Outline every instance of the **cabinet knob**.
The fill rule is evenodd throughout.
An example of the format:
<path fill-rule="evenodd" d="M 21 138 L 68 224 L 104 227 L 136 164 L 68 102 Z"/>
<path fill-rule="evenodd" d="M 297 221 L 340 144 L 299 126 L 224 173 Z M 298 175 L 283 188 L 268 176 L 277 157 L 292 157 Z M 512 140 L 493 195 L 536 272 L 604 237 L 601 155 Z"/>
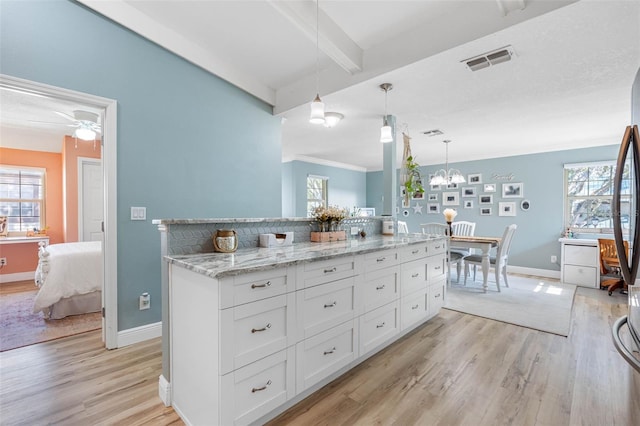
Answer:
<path fill-rule="evenodd" d="M 251 392 L 253 393 L 261 391 L 266 390 L 268 386 L 269 386 L 272 384 L 271 380 L 268 380 L 266 384 L 263 386 L 259 388 L 252 388 Z"/>

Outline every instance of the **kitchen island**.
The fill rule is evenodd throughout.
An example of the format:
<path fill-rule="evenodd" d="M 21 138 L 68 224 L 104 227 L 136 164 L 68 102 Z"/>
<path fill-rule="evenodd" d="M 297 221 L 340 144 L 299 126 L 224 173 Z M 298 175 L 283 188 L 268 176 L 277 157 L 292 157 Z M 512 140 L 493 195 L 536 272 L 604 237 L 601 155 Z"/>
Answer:
<path fill-rule="evenodd" d="M 436 315 L 446 298 L 446 238 L 417 234 L 405 236 L 372 236 L 367 238 L 328 243 L 295 242 L 291 247 L 267 248 L 244 248 L 232 253 L 207 253 L 165 256 L 169 275 L 171 404 L 187 424 L 218 424 L 223 425 L 261 423 L 274 417 Z"/>

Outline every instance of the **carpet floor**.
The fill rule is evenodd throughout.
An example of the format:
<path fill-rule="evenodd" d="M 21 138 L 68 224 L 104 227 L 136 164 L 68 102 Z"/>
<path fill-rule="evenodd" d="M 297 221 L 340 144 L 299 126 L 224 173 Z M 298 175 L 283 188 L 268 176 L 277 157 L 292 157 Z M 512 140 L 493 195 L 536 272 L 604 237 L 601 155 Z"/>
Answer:
<path fill-rule="evenodd" d="M 31 280 L 30 285 L 33 289 L 25 290 L 24 284 L 20 288 L 18 283 L 12 287 L 12 283 L 2 283 L 2 291 L 0 295 L 0 352 L 90 331 L 101 328 L 101 313 L 95 313 L 72 316 L 57 320 L 45 320 L 41 312 L 36 314 L 32 312 L 34 299 L 37 293 L 37 289 Z"/>
<path fill-rule="evenodd" d="M 483 293 L 481 282 L 468 280 L 466 286 L 453 283 L 448 291 L 444 308 L 559 335 L 568 336 L 570 331 L 571 317 L 576 286 L 561 283 L 556 280 L 545 278 L 509 275 L 509 289 L 502 284 L 499 293 L 494 283 L 489 282 L 489 289 L 487 293 Z"/>

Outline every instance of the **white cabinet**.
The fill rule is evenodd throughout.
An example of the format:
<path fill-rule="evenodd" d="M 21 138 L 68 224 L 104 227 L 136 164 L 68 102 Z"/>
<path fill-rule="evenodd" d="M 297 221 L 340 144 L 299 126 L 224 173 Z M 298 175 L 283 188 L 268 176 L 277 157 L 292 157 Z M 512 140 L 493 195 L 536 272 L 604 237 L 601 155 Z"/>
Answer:
<path fill-rule="evenodd" d="M 173 264 L 169 268 L 169 287 L 171 310 L 170 348 L 172 406 L 187 424 L 240 425 L 265 421 L 407 333 L 438 312 L 445 298 L 445 239 L 414 244 L 396 249 L 387 249 L 274 268 L 216 279 Z"/>
<path fill-rule="evenodd" d="M 562 282 L 586 287 L 599 288 L 599 278 L 600 274 L 599 255 L 598 240 L 561 239 L 561 274 Z"/>

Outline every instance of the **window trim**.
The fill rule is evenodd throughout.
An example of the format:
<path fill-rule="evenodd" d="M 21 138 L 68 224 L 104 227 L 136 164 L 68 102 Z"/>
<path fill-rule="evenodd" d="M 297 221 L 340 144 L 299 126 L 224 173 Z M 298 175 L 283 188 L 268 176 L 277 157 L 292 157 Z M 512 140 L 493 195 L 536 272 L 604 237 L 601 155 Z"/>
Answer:
<path fill-rule="evenodd" d="M 319 175 L 309 174 L 306 176 L 305 189 L 307 194 L 306 201 L 306 211 L 307 217 L 312 217 L 312 212 L 309 211 L 309 204 L 310 200 L 308 196 L 309 186 L 309 179 L 318 179 L 322 180 L 323 187 L 322 192 L 323 199 L 321 200 L 313 199 L 313 201 L 322 201 L 324 207 L 328 207 L 328 185 L 329 177 Z"/>
<path fill-rule="evenodd" d="M 4 198 L 0 198 L 0 202 L 36 202 L 40 204 L 39 229 L 43 229 L 46 225 L 46 204 L 47 182 L 47 169 L 42 167 L 26 166 L 14 165 L 0 164 L 0 169 L 11 169 L 21 171 L 36 171 L 42 173 L 42 199 L 26 199 Z M 23 230 L 19 231 L 8 231 L 11 232 L 18 232 L 23 233 L 28 231 Z M 22 229 L 22 222 L 21 227 Z"/>

